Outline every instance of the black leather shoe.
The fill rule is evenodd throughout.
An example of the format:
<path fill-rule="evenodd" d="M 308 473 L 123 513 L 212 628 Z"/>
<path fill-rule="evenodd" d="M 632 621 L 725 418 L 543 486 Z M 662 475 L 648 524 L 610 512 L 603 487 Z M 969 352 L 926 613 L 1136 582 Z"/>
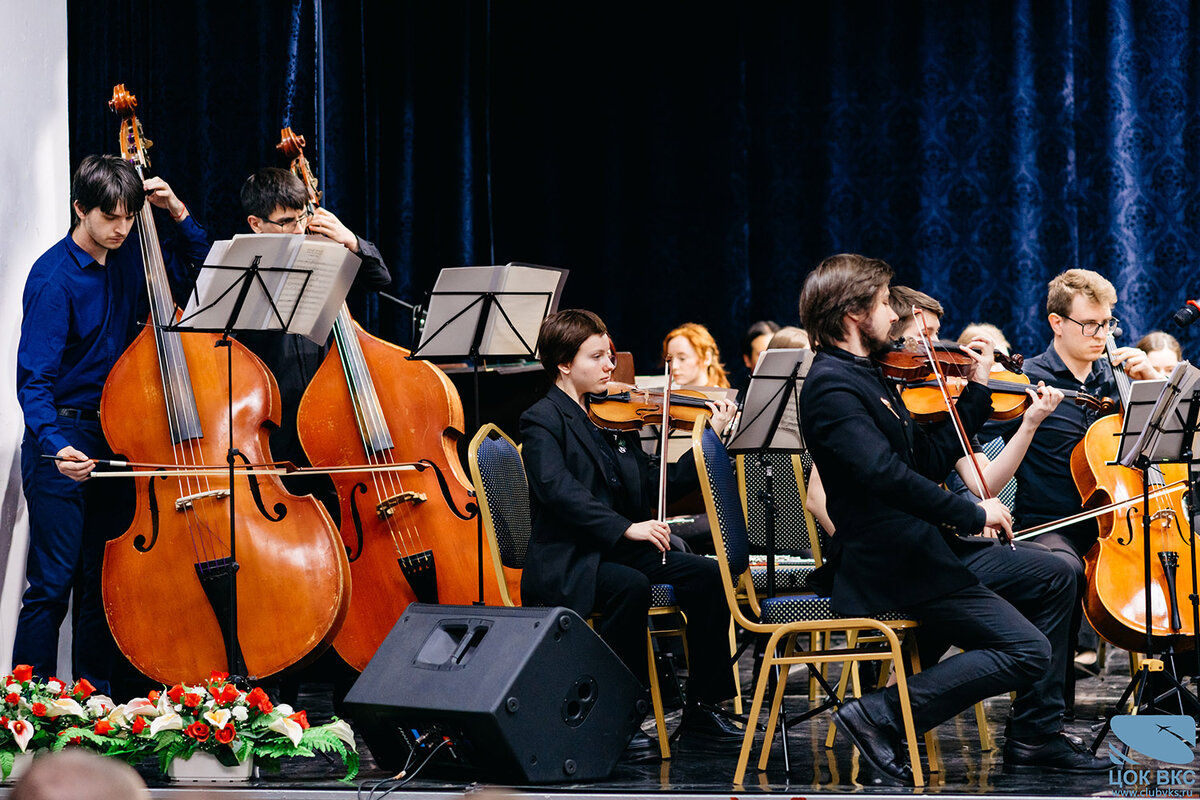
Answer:
<path fill-rule="evenodd" d="M 657 741 L 640 730 L 633 735 L 621 758 L 622 763 L 634 764 L 655 763 L 661 761 L 661 752 Z"/>
<path fill-rule="evenodd" d="M 877 725 L 869 719 L 858 700 L 851 700 L 832 713 L 840 731 L 844 733 L 881 777 L 894 782 L 898 785 L 912 785 L 912 770 L 901 754 L 901 741 L 898 733 L 887 728 Z"/>
<path fill-rule="evenodd" d="M 1106 772 L 1112 766 L 1109 760 L 1095 757 L 1078 737 L 1058 733 L 1043 743 L 1033 744 L 1010 738 L 1006 740 L 1004 748 L 1004 772 L 1042 772 L 1085 773 Z"/>
<path fill-rule="evenodd" d="M 743 740 L 744 730 L 715 708 L 702 704 L 690 704 L 684 710 L 680 728 L 681 738 L 686 742 L 722 747 L 740 747 Z"/>

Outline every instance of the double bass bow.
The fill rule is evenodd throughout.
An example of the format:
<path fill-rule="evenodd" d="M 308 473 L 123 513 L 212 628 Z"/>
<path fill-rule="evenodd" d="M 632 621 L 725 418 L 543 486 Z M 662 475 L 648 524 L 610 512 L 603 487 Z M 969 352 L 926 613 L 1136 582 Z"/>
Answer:
<path fill-rule="evenodd" d="M 101 401 L 102 427 L 113 450 L 131 461 L 177 466 L 181 469 L 151 469 L 134 477 L 137 500 L 134 520 L 126 533 L 106 543 L 102 575 L 103 601 L 110 628 L 120 649 L 141 672 L 163 683 L 197 683 L 217 670 L 254 678 L 267 676 L 318 654 L 331 641 L 345 612 L 349 571 L 329 515 L 313 498 L 288 495 L 277 476 L 243 469 L 234 486 L 213 471 L 192 469 L 240 458 L 244 466 L 269 464 L 268 428 L 279 423 L 280 403 L 277 385 L 263 364 L 240 344 L 215 334 L 171 330 L 177 315 L 149 203 L 136 215 L 151 307 L 151 322 L 118 360 L 105 383 Z M 121 154 L 142 173 L 149 163 L 134 96 L 118 85 L 109 106 L 121 116 Z"/>
<path fill-rule="evenodd" d="M 313 466 L 363 465 L 359 470 L 332 474 L 341 511 L 340 531 L 354 587 L 346 619 L 332 646 L 348 664 L 361 672 L 410 602 L 468 604 L 477 598 L 476 522 L 473 516 L 458 510 L 475 508 L 469 482 L 457 455 L 457 441 L 465 422 L 461 402 L 451 380 L 437 367 L 422 360 L 409 360 L 409 351 L 370 335 L 354 321 L 344 303 L 333 326 L 334 343 L 300 400 L 296 421 L 301 445 Z M 291 159 L 291 169 L 306 186 L 311 214 L 317 209 L 321 197 L 303 151 L 304 140 L 285 127 L 278 149 Z M 403 473 L 376 469 L 407 461 L 427 464 L 428 470 Z M 519 597 L 519 573 L 506 569 L 510 596 Z M 499 590 L 489 582 L 485 587 L 485 603 L 501 604 Z"/>
<path fill-rule="evenodd" d="M 1188 487 L 1186 464 L 1150 465 L 1143 473 L 1115 463 L 1124 414 L 1118 412 L 1095 421 L 1071 454 L 1072 473 L 1085 508 L 1112 503 L 1118 507 L 1098 517 L 1098 540 L 1084 557 L 1087 585 L 1084 600 L 1085 615 L 1100 635 L 1113 644 L 1133 652 L 1154 652 L 1166 645 L 1194 646 L 1195 626 L 1180 613 L 1178 586 L 1192 586 L 1191 559 L 1178 556 L 1192 545 L 1189 516 L 1182 502 Z M 1122 408 L 1128 408 L 1131 381 L 1122 365 L 1112 366 Z M 1106 357 L 1112 360 L 1115 343 L 1111 334 L 1105 344 Z M 1147 522 L 1149 533 L 1149 553 L 1145 550 Z M 1150 489 L 1148 507 L 1144 501 L 1144 489 Z M 1148 555 L 1151 567 L 1147 585 L 1146 563 Z M 1147 641 L 1147 608 L 1150 624 Z"/>

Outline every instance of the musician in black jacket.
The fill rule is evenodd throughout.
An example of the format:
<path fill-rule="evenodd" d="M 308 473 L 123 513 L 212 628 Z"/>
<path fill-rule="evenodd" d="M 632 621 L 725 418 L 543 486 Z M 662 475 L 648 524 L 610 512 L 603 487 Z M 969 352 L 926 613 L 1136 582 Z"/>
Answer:
<path fill-rule="evenodd" d="M 523 454 L 532 496 L 533 532 L 520 585 L 525 604 L 564 605 L 584 616 L 598 611 L 597 631 L 643 684 L 649 683 L 645 633 L 652 584 L 670 583 L 688 619 L 689 662 L 688 701 L 682 722 L 684 740 L 737 745 L 742 733 L 717 711 L 716 704 L 734 695 L 728 640 L 729 618 L 716 561 L 683 551 L 683 542 L 670 534 L 668 524 L 653 519 L 657 493 L 657 463 L 645 454 L 635 436 L 603 432 L 590 421 L 586 409 L 588 393 L 605 393 L 614 365 L 612 345 L 603 322 L 592 312 L 574 309 L 557 312 L 546 319 L 539 332 L 538 355 L 553 383 L 546 396 L 528 409 L 520 418 Z M 681 494 L 699 486 L 694 461 L 689 453 L 668 468 L 670 494 Z M 731 401 L 710 402 L 714 429 L 723 430 L 736 411 Z M 634 746 L 649 747 L 636 739 Z"/>
<path fill-rule="evenodd" d="M 1068 652 L 1067 633 L 1074 593 L 1072 576 L 1064 564 L 1038 545 L 1009 548 L 988 537 L 963 538 L 990 531 L 1011 533 L 1011 513 L 997 498 L 975 502 L 944 490 L 939 483 L 963 455 L 950 422 L 917 426 L 870 356 L 887 346 L 889 328 L 897 318 L 888 301 L 891 270 L 883 261 L 843 254 L 826 259 L 806 279 L 800 301 L 800 316 L 819 346 L 799 401 L 804 436 L 825 483 L 828 512 L 838 530 L 829 552 L 833 609 L 847 615 L 871 615 L 894 610 L 921 621 L 919 632 L 964 648 L 964 652 L 928 666 L 907 683 L 917 730 L 928 730 L 984 698 L 1017 690 L 1004 751 L 1006 768 L 1078 772 L 1107 770 L 1108 763 L 1092 756 L 1076 738 L 1063 735 L 1062 670 L 1054 668 Z M 898 691 L 893 687 L 844 704 L 834 717 L 870 762 L 892 780 L 912 779 L 899 747 L 901 722 Z M 957 404 L 967 436 L 973 435 L 990 414 L 990 392 L 986 386 L 993 360 L 990 346 L 968 349 L 977 365 Z"/>

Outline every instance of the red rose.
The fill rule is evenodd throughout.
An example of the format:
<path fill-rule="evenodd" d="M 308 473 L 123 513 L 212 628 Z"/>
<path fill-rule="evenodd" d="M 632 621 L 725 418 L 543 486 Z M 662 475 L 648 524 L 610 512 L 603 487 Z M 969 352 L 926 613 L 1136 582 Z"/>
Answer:
<path fill-rule="evenodd" d="M 210 727 L 205 723 L 197 721 L 191 724 L 184 729 L 184 734 L 201 742 L 207 741 L 210 734 Z"/>
<path fill-rule="evenodd" d="M 213 670 L 210 675 L 210 682 L 218 682 L 225 681 L 229 677 L 229 673 L 217 671 Z"/>
<path fill-rule="evenodd" d="M 45 716 L 47 710 L 45 704 L 40 702 L 34 702 L 31 707 L 31 712 L 36 716 Z"/>
<path fill-rule="evenodd" d="M 158 704 L 157 703 L 161 694 L 156 690 L 151 690 L 148 694 L 147 699 L 152 703 Z"/>
<path fill-rule="evenodd" d="M 140 734 L 147 726 L 147 724 L 144 717 L 138 715 L 131 726 L 131 730 L 133 734 Z"/>
<path fill-rule="evenodd" d="M 7 694 L 5 698 L 5 702 L 12 705 L 16 705 L 19 701 L 19 694 L 14 692 Z"/>
<path fill-rule="evenodd" d="M 194 693 L 187 693 L 183 695 L 183 703 L 186 707 L 194 709 L 198 707 L 204 699 L 201 695 Z"/>
<path fill-rule="evenodd" d="M 177 684 L 167 691 L 168 697 L 172 703 L 178 703 L 184 692 L 184 688 L 181 684 Z"/>
<path fill-rule="evenodd" d="M 96 691 L 95 687 L 85 678 L 81 678 L 75 685 L 73 692 L 73 694 L 81 698 L 85 699 L 92 695 Z"/>
<path fill-rule="evenodd" d="M 234 685 L 226 683 L 220 686 L 219 690 L 214 692 L 214 696 L 217 701 L 224 704 L 229 704 L 235 702 L 240 696 L 240 692 Z"/>
<path fill-rule="evenodd" d="M 109 733 L 113 730 L 114 726 L 106 720 L 97 720 L 94 726 L 94 733 L 103 735 Z"/>
<path fill-rule="evenodd" d="M 215 731 L 214 737 L 218 743 L 225 744 L 229 744 L 235 736 L 235 731 L 233 725 L 230 724 Z"/>
<path fill-rule="evenodd" d="M 26 682 L 32 679 L 33 673 L 33 668 L 29 665 L 17 665 L 13 670 L 13 677 L 20 682 Z"/>
<path fill-rule="evenodd" d="M 262 714 L 270 713 L 274 708 L 267 695 L 260 687 L 255 687 L 247 696 L 246 701 L 248 705 L 259 710 Z"/>
<path fill-rule="evenodd" d="M 310 725 L 307 719 L 306 712 L 305 710 L 300 710 L 288 716 L 288 718 L 298 723 L 302 729 L 308 729 Z"/>
<path fill-rule="evenodd" d="M 82 737 L 77 736 L 70 739 L 68 743 L 72 745 L 79 745 L 82 741 Z"/>
<path fill-rule="evenodd" d="M 0 729 L 7 728 L 9 723 L 9 720 L 7 716 L 0 716 Z"/>

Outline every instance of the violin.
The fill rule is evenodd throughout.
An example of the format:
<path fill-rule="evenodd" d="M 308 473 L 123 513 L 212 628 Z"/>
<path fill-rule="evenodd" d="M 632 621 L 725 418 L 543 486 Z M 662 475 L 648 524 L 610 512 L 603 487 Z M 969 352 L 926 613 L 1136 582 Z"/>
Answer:
<path fill-rule="evenodd" d="M 928 345 L 920 339 L 905 338 L 893 341 L 888 347 L 871 356 L 886 377 L 907 381 L 925 380 L 934 370 L 934 366 L 946 377 L 967 378 L 973 373 L 975 361 L 964 352 L 958 343 L 933 339 Z M 1020 374 L 1024 359 L 1019 353 L 1010 355 L 993 349 L 994 360 L 1012 373 Z"/>
<path fill-rule="evenodd" d="M 177 313 L 148 202 L 137 216 L 152 319 L 116 363 L 105 384 L 100 405 L 103 430 L 113 450 L 129 460 L 164 465 L 134 477 L 137 502 L 133 523 L 125 533 L 105 544 L 102 577 L 104 607 L 115 642 L 135 667 L 163 683 L 199 683 L 216 670 L 251 677 L 266 676 L 315 656 L 329 644 L 342 621 L 348 591 L 348 567 L 329 514 L 314 498 L 289 495 L 277 475 L 242 469 L 234 480 L 194 468 L 239 459 L 242 465 L 269 465 L 268 431 L 280 421 L 280 395 L 275 381 L 261 361 L 242 345 L 214 334 L 168 330 Z M 121 154 L 143 174 L 149 144 L 134 113 L 136 98 L 118 85 L 109 106 L 121 116 Z M 236 397 L 232 415 L 227 401 Z"/>
<path fill-rule="evenodd" d="M 1021 416 L 1032 403 L 1032 398 L 1027 391 L 1032 387 L 1029 378 L 1023 374 L 1001 370 L 992 372 L 993 378 L 988 379 L 987 386 L 992 392 L 992 420 L 1005 421 Z M 908 384 L 901 392 L 901 398 L 914 420 L 920 424 L 945 419 L 948 414 L 944 399 L 935 382 L 926 380 Z M 1086 393 L 1072 390 L 1062 390 L 1065 397 L 1079 405 L 1092 408 L 1102 413 L 1112 413 L 1116 403 L 1107 398 L 1096 398 Z M 953 400 L 957 400 L 965 385 L 965 380 L 949 380 L 947 387 Z"/>
<path fill-rule="evenodd" d="M 592 394 L 587 395 L 588 416 L 598 428 L 613 431 L 639 431 L 646 425 L 663 425 L 664 390 L 660 389 L 643 389 L 623 384 L 610 384 L 608 395 Z M 695 390 L 671 389 L 667 403 L 670 429 L 690 431 L 701 416 L 710 414 L 709 398 L 701 392 Z"/>
<path fill-rule="evenodd" d="M 1085 508 L 1114 502 L 1118 508 L 1099 517 L 1098 540 L 1084 557 L 1087 580 L 1083 611 L 1091 624 L 1107 641 L 1133 652 L 1156 652 L 1169 643 L 1191 648 L 1195 633 L 1190 616 L 1184 620 L 1179 604 L 1179 588 L 1192 586 L 1192 559 L 1180 555 L 1187 552 L 1192 542 L 1189 516 L 1182 502 L 1188 488 L 1187 466 L 1183 464 L 1153 465 L 1143 472 L 1115 464 L 1123 414 L 1113 414 L 1095 421 L 1071 454 L 1072 473 Z M 1112 367 L 1123 407 L 1128 407 L 1131 385 L 1123 365 Z M 1149 520 L 1151 581 L 1147 597 L 1144 523 Z M 1106 340 L 1106 353 L 1111 361 L 1115 345 L 1112 335 Z M 1151 491 L 1148 509 L 1143 502 L 1144 482 Z M 1149 642 L 1147 638 L 1147 616 L 1151 621 Z"/>

